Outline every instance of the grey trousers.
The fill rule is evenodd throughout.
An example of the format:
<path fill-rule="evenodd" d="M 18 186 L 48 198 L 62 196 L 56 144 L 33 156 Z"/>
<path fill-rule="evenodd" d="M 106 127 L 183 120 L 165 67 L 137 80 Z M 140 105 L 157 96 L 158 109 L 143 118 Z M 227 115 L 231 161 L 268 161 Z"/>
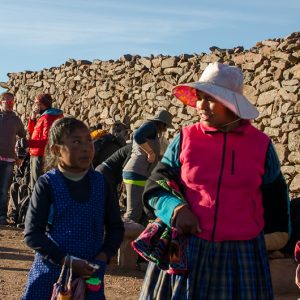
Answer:
<path fill-rule="evenodd" d="M 30 186 L 32 190 L 35 184 L 35 183 L 40 176 L 44 174 L 43 168 L 44 164 L 44 157 L 42 156 L 31 156 L 30 159 Z"/>
<path fill-rule="evenodd" d="M 142 198 L 144 190 L 144 186 L 141 186 L 129 184 L 125 183 L 127 197 L 126 201 L 127 205 L 126 212 L 124 215 L 124 219 L 129 219 L 137 223 L 141 221 L 143 210 L 143 203 Z"/>

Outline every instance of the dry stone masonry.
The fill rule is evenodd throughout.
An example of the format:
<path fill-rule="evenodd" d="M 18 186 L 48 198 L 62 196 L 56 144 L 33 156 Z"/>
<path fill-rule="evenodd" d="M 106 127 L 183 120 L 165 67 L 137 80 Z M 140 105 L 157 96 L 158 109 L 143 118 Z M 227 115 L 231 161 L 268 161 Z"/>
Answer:
<path fill-rule="evenodd" d="M 209 63 L 217 61 L 239 66 L 244 70 L 244 92 L 258 108 L 260 112 L 259 118 L 254 121 L 254 125 L 266 132 L 274 142 L 282 165 L 282 169 L 289 185 L 291 196 L 300 196 L 300 132 L 299 128 L 300 112 L 300 32 L 295 32 L 284 38 L 269 39 L 258 43 L 248 51 L 240 46 L 233 49 L 221 49 L 215 46 L 210 48 L 210 53 L 190 54 L 183 54 L 179 56 L 170 56 L 162 55 L 143 57 L 136 55 L 125 55 L 116 60 L 103 61 L 99 60 L 91 61 L 70 59 L 60 66 L 35 72 L 29 71 L 8 74 L 9 78 L 7 83 L 0 82 L 0 86 L 15 94 L 17 113 L 26 121 L 29 115 L 35 95 L 42 92 L 50 93 L 55 100 L 54 106 L 62 109 L 65 114 L 69 114 L 79 118 L 91 126 L 100 123 L 109 128 L 114 122 L 119 121 L 126 123 L 133 130 L 139 126 L 141 121 L 154 114 L 158 108 L 164 108 L 170 111 L 174 117 L 174 131 L 168 133 L 169 139 L 183 126 L 198 121 L 196 111 L 192 108 L 186 107 L 171 95 L 171 90 L 174 85 L 198 80 L 201 73 Z"/>

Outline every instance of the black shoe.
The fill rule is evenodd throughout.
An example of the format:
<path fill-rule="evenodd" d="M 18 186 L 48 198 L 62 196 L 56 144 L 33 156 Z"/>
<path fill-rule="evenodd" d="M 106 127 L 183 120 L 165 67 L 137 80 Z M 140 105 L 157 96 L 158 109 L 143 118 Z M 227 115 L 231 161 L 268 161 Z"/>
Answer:
<path fill-rule="evenodd" d="M 0 216 L 0 225 L 7 225 L 8 224 L 6 218 L 6 216 Z"/>
<path fill-rule="evenodd" d="M 17 228 L 24 229 L 25 228 L 25 224 L 23 223 L 19 223 L 21 224 L 17 224 Z"/>

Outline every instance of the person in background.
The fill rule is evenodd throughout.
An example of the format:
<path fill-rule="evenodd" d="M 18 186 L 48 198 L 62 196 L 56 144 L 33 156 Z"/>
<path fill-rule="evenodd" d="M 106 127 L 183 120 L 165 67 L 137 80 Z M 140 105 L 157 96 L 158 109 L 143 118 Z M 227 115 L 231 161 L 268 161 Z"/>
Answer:
<path fill-rule="evenodd" d="M 19 224 L 19 210 L 21 202 L 30 194 L 30 156 L 28 150 L 21 147 L 20 144 L 20 140 L 18 140 L 16 146 L 16 150 L 18 161 L 18 163 L 15 167 L 12 183 L 10 187 L 9 194 L 9 198 L 8 212 L 7 214 L 10 221 L 15 224 Z"/>
<path fill-rule="evenodd" d="M 34 185 L 37 180 L 44 172 L 43 170 L 45 149 L 48 138 L 49 131 L 54 121 L 58 119 L 63 117 L 63 112 L 59 109 L 51 107 L 53 101 L 51 95 L 43 93 L 36 96 L 34 102 L 33 110 L 31 114 L 30 118 L 28 122 L 28 132 L 30 137 L 27 142 L 27 144 L 22 146 L 29 147 L 30 155 L 30 167 L 31 177 L 30 181 L 31 189 L 33 189 Z"/>
<path fill-rule="evenodd" d="M 7 220 L 8 191 L 12 181 L 14 165 L 16 160 L 15 148 L 16 142 L 16 135 L 20 138 L 25 137 L 26 133 L 22 122 L 20 118 L 13 112 L 14 98 L 13 94 L 5 92 L 1 94 L 0 99 L 1 103 L 0 120 L 0 225 L 4 225 L 7 224 Z"/>
<path fill-rule="evenodd" d="M 71 257 L 74 277 L 96 277 L 102 281 L 102 288 L 97 292 L 87 291 L 86 299 L 105 299 L 103 281 L 106 265 L 116 253 L 122 241 L 124 229 L 120 214 L 118 202 L 103 175 L 89 168 L 94 154 L 94 148 L 89 129 L 83 122 L 74 118 L 62 118 L 54 122 L 49 134 L 49 139 L 46 154 L 46 168 L 51 170 L 39 177 L 35 185 L 27 213 L 25 223 L 24 239 L 27 245 L 36 251 L 35 258 L 29 274 L 23 299 L 50 299 L 53 285 L 57 280 L 61 270 L 61 266 L 65 261 L 70 267 Z M 96 264 L 101 268 L 97 270 L 89 265 L 90 262 Z"/>
<path fill-rule="evenodd" d="M 144 190 L 145 183 L 159 159 L 160 151 L 160 143 L 159 139 L 163 133 L 167 130 L 167 128 L 172 126 L 172 116 L 167 110 L 161 110 L 153 117 L 145 122 L 134 132 L 131 156 L 123 170 L 123 178 L 126 188 L 127 199 L 126 212 L 123 219 L 129 222 L 134 222 L 138 223 L 141 222 L 143 211 L 143 206 L 142 197 Z"/>
<path fill-rule="evenodd" d="M 115 135 L 104 129 L 102 129 L 102 126 L 103 125 L 99 124 L 91 128 L 91 136 L 93 140 L 95 150 L 95 154 L 92 163 L 93 167 L 95 168 L 108 158 L 115 152 L 125 145 L 126 144 L 125 140 L 124 142 L 116 137 Z"/>
<path fill-rule="evenodd" d="M 124 123 L 120 121 L 116 121 L 111 125 L 110 130 L 111 134 L 114 135 L 121 145 L 124 146 L 126 145 L 126 141 L 128 140 L 129 136 L 129 126 Z"/>
<path fill-rule="evenodd" d="M 103 162 L 95 168 L 95 170 L 103 174 L 112 185 L 113 189 L 117 189 L 117 186 L 122 183 L 122 172 L 124 167 L 129 159 L 131 155 L 132 148 L 132 144 L 131 143 L 124 146 L 115 152 L 110 156 Z"/>
<path fill-rule="evenodd" d="M 159 269 L 157 265 L 150 261 L 141 291 L 140 299 L 262 299 L 274 299 L 268 259 L 265 243 L 265 235 L 280 232 L 287 234 L 289 230 L 289 201 L 286 183 L 280 169 L 280 164 L 273 144 L 268 136 L 253 126 L 249 120 L 257 118 L 259 113 L 243 94 L 243 74 L 240 68 L 215 62 L 208 65 L 197 82 L 178 85 L 173 90 L 173 94 L 184 103 L 197 109 L 201 121 L 183 128 L 168 147 L 164 156 L 153 171 L 145 187 L 144 204 L 164 223 L 185 239 L 186 251 L 180 254 L 182 258 L 186 257 L 187 265 L 187 273 L 183 275 Z"/>
<path fill-rule="evenodd" d="M 125 192 L 124 191 L 124 187 L 122 183 L 122 172 L 125 165 L 130 158 L 132 147 L 131 143 L 116 151 L 103 162 L 94 169 L 102 174 L 103 174 L 111 186 L 116 198 L 118 199 L 122 210 L 125 204 L 124 197 Z"/>

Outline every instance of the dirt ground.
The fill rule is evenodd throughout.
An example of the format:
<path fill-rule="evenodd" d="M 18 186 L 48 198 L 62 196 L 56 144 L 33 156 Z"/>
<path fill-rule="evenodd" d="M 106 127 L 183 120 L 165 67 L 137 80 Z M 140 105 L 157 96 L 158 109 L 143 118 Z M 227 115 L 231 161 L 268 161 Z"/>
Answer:
<path fill-rule="evenodd" d="M 30 266 L 34 255 L 32 250 L 23 243 L 22 230 L 11 226 L 0 226 L 0 300 L 19 300 L 23 292 Z M 133 300 L 138 299 L 139 294 L 145 272 L 137 270 L 131 271 L 119 269 L 114 259 L 112 263 L 108 268 L 105 278 L 105 292 L 108 300 L 119 300 L 117 299 Z M 294 282 L 295 270 L 296 266 L 293 259 L 272 259 L 270 263 L 274 291 L 276 300 L 291 300 L 300 299 L 300 291 L 296 286 Z"/>
<path fill-rule="evenodd" d="M 11 226 L 0 226 L 0 300 L 18 300 L 21 298 L 27 278 L 28 272 L 34 256 L 33 251 L 24 244 L 22 240 L 22 230 L 16 228 Z M 105 278 L 105 292 L 108 300 L 122 299 L 131 300 L 138 299 L 139 293 L 145 272 L 139 270 L 129 271 L 119 269 L 115 262 L 109 265 Z"/>

